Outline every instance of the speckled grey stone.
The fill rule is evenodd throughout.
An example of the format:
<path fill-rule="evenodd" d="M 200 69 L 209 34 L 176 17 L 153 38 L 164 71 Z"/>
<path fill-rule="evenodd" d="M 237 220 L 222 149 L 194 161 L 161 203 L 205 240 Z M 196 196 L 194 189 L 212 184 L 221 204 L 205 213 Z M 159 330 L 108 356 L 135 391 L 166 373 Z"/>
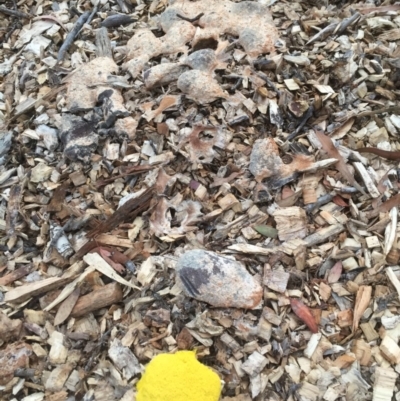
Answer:
<path fill-rule="evenodd" d="M 186 295 L 208 303 L 216 307 L 232 307 L 250 309 L 255 308 L 261 301 L 263 292 L 261 286 L 252 275 L 250 275 L 243 265 L 239 262 L 222 256 L 212 252 L 201 250 L 190 250 L 182 255 L 179 259 L 176 268 L 177 278 L 181 283 Z"/>

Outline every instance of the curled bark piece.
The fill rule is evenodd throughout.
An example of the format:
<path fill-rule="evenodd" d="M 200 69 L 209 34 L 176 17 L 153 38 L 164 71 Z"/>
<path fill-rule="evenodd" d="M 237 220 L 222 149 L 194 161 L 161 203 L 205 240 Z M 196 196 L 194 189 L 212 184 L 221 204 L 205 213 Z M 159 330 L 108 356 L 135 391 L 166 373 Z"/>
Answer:
<path fill-rule="evenodd" d="M 61 62 L 64 58 L 66 53 L 74 41 L 79 32 L 90 16 L 92 14 L 89 12 L 85 12 L 79 17 L 74 26 L 67 36 L 62 46 L 60 47 L 57 59 L 58 62 Z"/>

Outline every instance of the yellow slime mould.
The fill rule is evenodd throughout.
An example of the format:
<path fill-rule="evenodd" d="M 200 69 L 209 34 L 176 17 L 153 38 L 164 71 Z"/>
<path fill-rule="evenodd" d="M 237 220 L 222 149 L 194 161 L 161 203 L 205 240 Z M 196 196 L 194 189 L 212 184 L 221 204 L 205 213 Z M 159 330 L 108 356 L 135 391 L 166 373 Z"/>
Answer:
<path fill-rule="evenodd" d="M 191 351 L 180 351 L 174 354 L 159 354 L 148 364 L 142 377 L 137 384 L 137 392 L 136 401 L 218 401 L 221 393 L 221 383 L 218 375 L 209 368 L 199 362 L 196 358 L 195 352 Z"/>

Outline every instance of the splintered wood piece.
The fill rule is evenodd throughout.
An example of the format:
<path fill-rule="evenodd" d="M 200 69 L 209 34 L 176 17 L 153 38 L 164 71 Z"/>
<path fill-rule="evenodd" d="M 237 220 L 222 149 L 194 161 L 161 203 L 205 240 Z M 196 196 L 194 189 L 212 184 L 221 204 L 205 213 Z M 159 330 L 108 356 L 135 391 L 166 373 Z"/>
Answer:
<path fill-rule="evenodd" d="M 305 211 L 299 207 L 293 206 L 294 207 L 281 208 L 276 210 L 273 214 L 275 221 L 276 221 L 279 239 L 282 241 L 287 241 L 287 240 L 303 238 L 308 234 L 307 216 Z"/>
<path fill-rule="evenodd" d="M 126 238 L 121 238 L 114 235 L 106 234 L 101 234 L 96 237 L 96 243 L 100 245 L 104 245 L 115 246 L 126 248 L 132 248 L 133 244 L 132 241 Z"/>
<path fill-rule="evenodd" d="M 58 310 L 54 320 L 54 326 L 56 326 L 62 324 L 70 315 L 74 307 L 77 302 L 80 295 L 80 290 L 78 286 L 63 302 L 62 302 Z"/>
<path fill-rule="evenodd" d="M 302 188 L 303 194 L 304 205 L 311 204 L 317 202 L 317 195 L 316 190 L 318 186 L 318 183 L 321 178 L 321 177 L 314 175 L 310 176 L 308 176 L 304 177 L 300 184 Z"/>
<path fill-rule="evenodd" d="M 87 179 L 85 174 L 81 171 L 75 171 L 69 175 L 69 177 L 76 188 L 77 187 L 84 184 L 85 184 Z"/>
<path fill-rule="evenodd" d="M 348 310 L 339 311 L 337 314 L 337 323 L 341 328 L 348 327 L 352 326 L 353 322 L 353 311 L 350 309 L 346 309 Z"/>
<path fill-rule="evenodd" d="M 361 322 L 360 327 L 364 334 L 367 341 L 367 342 L 371 342 L 376 340 L 379 338 L 379 334 L 375 331 L 373 325 L 372 327 L 371 322 L 365 322 L 367 323 L 362 323 Z"/>
<path fill-rule="evenodd" d="M 237 213 L 241 212 L 241 205 L 237 198 L 233 195 L 233 194 L 229 193 L 228 194 L 218 201 L 218 205 L 220 206 L 222 210 L 226 211 L 232 208 Z"/>
<path fill-rule="evenodd" d="M 353 333 L 358 327 L 358 325 L 361 318 L 369 304 L 371 299 L 372 291 L 372 287 L 368 286 L 360 286 L 357 292 L 356 300 L 355 303 L 354 312 L 353 327 L 352 326 Z"/>
<path fill-rule="evenodd" d="M 111 305 L 117 303 L 121 301 L 123 297 L 121 286 L 117 283 L 111 283 L 100 288 L 84 296 L 80 297 L 72 310 L 71 315 L 73 317 L 79 317 L 84 316 L 89 313 L 97 310 Z"/>
<path fill-rule="evenodd" d="M 329 238 L 330 237 L 338 234 L 345 230 L 345 227 L 341 224 L 336 224 L 338 225 L 333 225 L 326 227 L 323 228 L 307 237 L 303 240 L 304 244 L 308 247 L 316 245 L 323 242 Z"/>
<path fill-rule="evenodd" d="M 280 293 L 284 293 L 286 289 L 290 276 L 290 274 L 286 272 L 283 271 L 266 269 L 264 272 L 264 281 L 263 279 L 264 285 L 265 285 L 272 290 Z"/>
<path fill-rule="evenodd" d="M 99 254 L 95 253 L 91 253 L 84 256 L 84 260 L 88 265 L 93 267 L 100 272 L 113 280 L 118 282 L 131 288 L 140 290 L 140 288 L 132 284 L 121 277 L 117 273 Z"/>
<path fill-rule="evenodd" d="M 363 340 L 361 339 L 357 339 L 353 344 L 352 351 L 356 356 L 357 360 L 359 361 L 361 366 L 369 366 L 371 362 L 372 353 L 371 352 L 371 346 Z"/>
<path fill-rule="evenodd" d="M 357 358 L 353 355 L 345 354 L 340 356 L 333 362 L 333 366 L 335 366 L 339 368 L 340 369 L 346 369 L 350 367 L 356 359 Z"/>
<path fill-rule="evenodd" d="M 395 288 L 399 296 L 399 300 L 400 298 L 400 282 L 399 280 L 393 271 L 391 267 L 388 267 L 386 271 L 388 277 L 391 282 Z"/>
<path fill-rule="evenodd" d="M 48 401 L 62 401 L 66 399 L 68 392 L 62 392 L 62 397 L 66 397 L 61 399 L 61 394 L 57 397 L 53 397 L 58 394 L 54 392 L 61 391 L 73 368 L 73 364 L 67 363 L 56 367 L 50 374 L 48 378 L 45 383 L 45 387 L 49 392 L 53 392 L 56 394 L 52 394 L 52 398 L 48 398 Z"/>
<path fill-rule="evenodd" d="M 377 366 L 375 370 L 375 378 L 373 392 L 373 401 L 391 401 L 393 395 L 395 384 L 396 378 L 397 380 L 398 374 L 390 367 L 386 368 Z"/>
<path fill-rule="evenodd" d="M 356 169 L 357 170 L 367 189 L 370 194 L 373 198 L 377 198 L 381 195 L 371 178 L 367 170 L 361 162 L 354 162 L 353 164 Z"/>
<path fill-rule="evenodd" d="M 392 339 L 393 338 L 388 335 L 386 335 L 382 341 L 380 347 L 380 349 L 382 353 L 389 362 L 393 364 L 399 364 L 400 362 L 400 347 L 398 346 L 396 341 Z"/>
<path fill-rule="evenodd" d="M 64 335 L 58 331 L 54 330 L 51 335 L 47 342 L 51 345 L 50 351 L 48 355 L 49 362 L 53 364 L 62 364 L 66 361 L 68 354 L 68 348 L 64 345 L 65 339 Z"/>
<path fill-rule="evenodd" d="M 5 302 L 12 302 L 10 303 L 22 302 L 32 297 L 44 294 L 55 289 L 60 287 L 68 283 L 72 278 L 66 278 L 52 277 L 40 281 L 28 284 L 15 288 L 6 293 L 4 298 Z"/>
<path fill-rule="evenodd" d="M 390 211 L 389 215 L 391 220 L 389 224 L 386 227 L 385 231 L 384 250 L 384 254 L 387 255 L 392 248 L 394 244 L 396 238 L 397 226 L 397 219 L 398 209 L 397 207 L 393 207 Z"/>
<path fill-rule="evenodd" d="M 344 159 L 334 145 L 330 137 L 327 136 L 321 131 L 318 130 L 314 132 L 316 136 L 320 142 L 324 150 L 330 157 L 338 160 L 336 167 L 343 177 L 348 180 L 348 182 L 361 192 L 364 195 L 366 195 L 362 188 L 357 182 L 354 177 L 351 173 Z"/>
<path fill-rule="evenodd" d="M 301 245 L 299 246 L 293 250 L 293 255 L 295 259 L 296 268 L 301 271 L 304 270 L 304 269 L 306 265 L 307 254 L 307 250 L 305 246 Z"/>
<path fill-rule="evenodd" d="M 112 230 L 128 218 L 132 220 L 136 215 L 145 210 L 150 205 L 150 201 L 152 197 L 154 192 L 154 188 L 148 188 L 143 194 L 136 198 L 129 200 L 120 207 L 105 221 L 101 223 L 94 229 L 87 233 L 87 237 L 91 238 L 95 236 Z"/>
<path fill-rule="evenodd" d="M 328 301 L 331 295 L 332 291 L 331 287 L 323 282 L 321 282 L 319 286 L 319 293 L 322 300 L 326 302 Z"/>
<path fill-rule="evenodd" d="M 28 264 L 11 272 L 4 276 L 0 278 L 0 286 L 6 286 L 11 283 L 15 281 L 20 279 L 30 273 L 33 268 L 33 264 Z"/>
<path fill-rule="evenodd" d="M 301 386 L 301 387 L 298 391 L 299 396 L 300 395 L 301 399 L 304 399 L 312 401 L 317 401 L 320 397 L 320 391 L 318 387 L 308 382 L 304 381 Z"/>

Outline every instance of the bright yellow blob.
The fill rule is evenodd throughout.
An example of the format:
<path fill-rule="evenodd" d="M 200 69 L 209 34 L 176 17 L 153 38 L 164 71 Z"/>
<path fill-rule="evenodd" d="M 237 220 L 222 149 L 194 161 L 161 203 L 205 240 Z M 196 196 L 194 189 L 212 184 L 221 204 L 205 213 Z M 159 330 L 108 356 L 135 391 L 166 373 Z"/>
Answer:
<path fill-rule="evenodd" d="M 209 368 L 196 360 L 195 352 L 189 351 L 180 351 L 174 354 L 162 354 L 155 356 L 147 366 L 145 372 L 137 385 L 138 392 L 136 398 L 137 401 L 218 401 L 221 393 L 221 384 L 218 375 Z"/>

